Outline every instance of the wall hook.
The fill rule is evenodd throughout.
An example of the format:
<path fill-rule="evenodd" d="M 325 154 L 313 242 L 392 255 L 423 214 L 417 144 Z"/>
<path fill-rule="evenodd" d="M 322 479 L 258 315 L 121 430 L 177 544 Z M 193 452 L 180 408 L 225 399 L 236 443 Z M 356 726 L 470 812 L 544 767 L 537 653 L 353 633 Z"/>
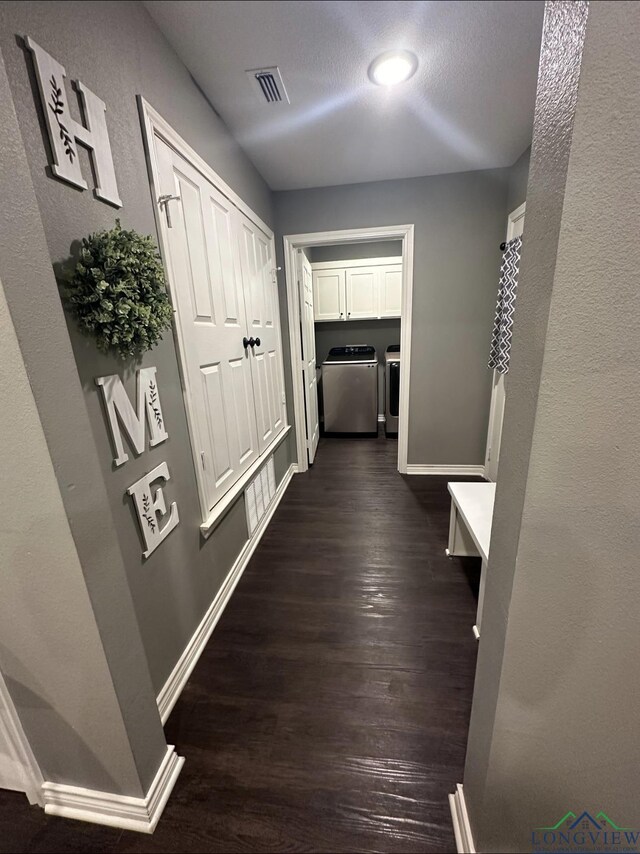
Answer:
<path fill-rule="evenodd" d="M 170 213 L 168 203 L 173 200 L 179 200 L 180 196 L 178 195 L 164 194 L 159 196 L 157 202 L 160 208 L 164 210 L 167 222 L 167 227 L 172 228 Z"/>

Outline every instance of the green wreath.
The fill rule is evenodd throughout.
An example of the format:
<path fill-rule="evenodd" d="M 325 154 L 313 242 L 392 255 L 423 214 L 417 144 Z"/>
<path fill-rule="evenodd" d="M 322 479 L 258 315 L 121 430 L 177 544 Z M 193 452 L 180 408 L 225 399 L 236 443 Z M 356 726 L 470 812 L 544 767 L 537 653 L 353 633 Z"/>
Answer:
<path fill-rule="evenodd" d="M 172 309 L 166 290 L 164 271 L 154 238 L 123 229 L 117 219 L 116 226 L 110 230 L 97 232 L 83 239 L 80 258 L 65 292 L 66 305 L 77 320 L 84 332 L 95 337 L 98 348 L 103 352 L 116 351 L 121 359 L 137 357 L 157 344 L 165 330 L 171 327 Z"/>

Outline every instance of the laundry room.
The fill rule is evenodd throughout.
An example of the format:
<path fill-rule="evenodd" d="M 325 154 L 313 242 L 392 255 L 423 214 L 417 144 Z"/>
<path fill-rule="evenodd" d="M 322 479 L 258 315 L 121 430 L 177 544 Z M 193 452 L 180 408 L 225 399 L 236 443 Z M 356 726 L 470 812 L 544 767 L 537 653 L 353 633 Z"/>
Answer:
<path fill-rule="evenodd" d="M 397 366 L 399 358 L 400 336 L 402 246 L 400 241 L 381 241 L 370 243 L 312 247 L 307 252 L 312 271 L 316 360 L 318 370 L 320 429 L 329 436 L 337 433 L 376 434 L 379 430 L 388 436 L 397 436 L 398 400 L 399 385 L 393 368 L 394 381 L 390 382 L 385 370 L 387 363 Z M 347 360 L 354 360 L 351 364 L 370 364 L 377 362 L 376 383 L 370 383 L 363 389 L 364 399 L 361 403 L 353 398 L 361 386 L 356 368 L 355 383 L 349 381 L 349 372 L 333 369 Z M 325 398 L 325 377 L 328 394 Z M 336 288 L 338 295 L 337 306 L 335 300 Z M 366 369 L 359 374 L 369 375 Z M 340 297 L 344 292 L 344 297 L 340 306 Z"/>
<path fill-rule="evenodd" d="M 313 462 L 320 436 L 330 439 L 368 440 L 375 439 L 397 443 L 400 417 L 400 378 L 401 324 L 403 289 L 403 239 L 378 237 L 374 232 L 367 240 L 341 241 L 298 246 L 294 249 L 295 277 L 299 309 L 300 344 L 302 349 L 304 405 L 309 463 Z M 321 235 L 313 235 L 314 240 L 321 240 Z"/>

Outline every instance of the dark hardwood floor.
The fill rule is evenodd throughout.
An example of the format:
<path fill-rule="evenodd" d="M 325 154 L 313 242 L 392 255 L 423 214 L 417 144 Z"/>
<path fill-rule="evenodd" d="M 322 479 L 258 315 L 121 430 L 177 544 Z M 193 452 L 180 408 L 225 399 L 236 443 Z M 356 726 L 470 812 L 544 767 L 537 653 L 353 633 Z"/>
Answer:
<path fill-rule="evenodd" d="M 380 439 L 322 439 L 312 471 L 294 478 L 166 726 L 167 738 L 187 761 L 153 837 L 46 816 L 22 795 L 0 791 L 0 852 L 455 852 L 447 795 L 462 778 L 476 654 L 472 632 L 479 561 L 445 558 L 449 511 L 446 477 L 401 477 L 396 470 L 397 442 Z"/>

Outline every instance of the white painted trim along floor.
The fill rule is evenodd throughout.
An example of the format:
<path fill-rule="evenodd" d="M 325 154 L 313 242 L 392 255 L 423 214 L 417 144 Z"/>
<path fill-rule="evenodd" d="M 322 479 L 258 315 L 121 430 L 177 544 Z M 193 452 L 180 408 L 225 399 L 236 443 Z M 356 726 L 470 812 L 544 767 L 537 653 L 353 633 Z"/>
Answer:
<path fill-rule="evenodd" d="M 145 833 L 153 833 L 177 779 L 185 760 L 177 755 L 173 745 L 168 745 L 165 756 L 145 798 L 138 798 L 45 781 L 42 788 L 45 801 L 45 813 Z"/>
<path fill-rule="evenodd" d="M 458 476 L 464 476 L 485 477 L 485 469 L 484 465 L 428 464 L 407 464 L 407 474 L 416 475 L 431 475 Z"/>
<path fill-rule="evenodd" d="M 449 795 L 449 803 L 451 811 L 454 833 L 456 841 L 456 846 L 458 854 L 476 854 L 476 850 L 474 846 L 472 834 L 464 796 L 463 784 L 457 784 L 455 793 Z"/>

